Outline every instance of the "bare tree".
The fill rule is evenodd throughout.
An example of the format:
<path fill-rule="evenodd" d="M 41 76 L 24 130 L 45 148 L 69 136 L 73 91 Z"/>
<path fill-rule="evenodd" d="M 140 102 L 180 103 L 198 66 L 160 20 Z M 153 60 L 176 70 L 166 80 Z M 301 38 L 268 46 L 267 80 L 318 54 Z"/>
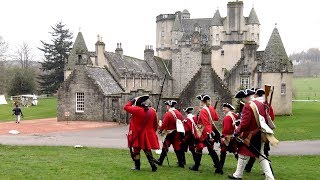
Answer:
<path fill-rule="evenodd" d="M 32 48 L 27 44 L 29 43 L 23 42 L 21 46 L 18 47 L 14 53 L 13 58 L 13 60 L 19 61 L 21 65 L 21 68 L 29 68 L 34 57 L 32 53 Z"/>
<path fill-rule="evenodd" d="M 8 44 L 4 41 L 2 37 L 0 35 L 0 61 L 4 61 L 5 59 L 5 55 L 6 53 L 8 48 Z"/>

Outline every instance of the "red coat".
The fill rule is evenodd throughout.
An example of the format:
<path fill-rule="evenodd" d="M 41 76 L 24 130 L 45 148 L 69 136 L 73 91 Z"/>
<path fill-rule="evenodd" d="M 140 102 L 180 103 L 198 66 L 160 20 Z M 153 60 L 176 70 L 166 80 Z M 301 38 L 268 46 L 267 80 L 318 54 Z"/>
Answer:
<path fill-rule="evenodd" d="M 132 114 L 130 121 L 128 137 L 128 147 L 139 147 L 144 150 L 157 149 L 159 149 L 159 142 L 156 133 L 158 125 L 156 111 L 150 107 L 148 111 L 145 111 L 142 107 L 136 106 L 132 106 L 132 102 L 130 101 L 124 106 L 124 110 L 131 114 Z M 146 120 L 145 118 L 147 114 L 148 112 L 148 117 Z"/>
<path fill-rule="evenodd" d="M 194 131 L 194 126 L 193 124 L 196 120 L 196 116 L 192 115 L 193 114 L 188 114 L 188 115 L 183 121 L 183 123 L 185 131 L 185 136 L 184 140 L 186 140 L 186 141 L 192 137 L 195 132 Z"/>
<path fill-rule="evenodd" d="M 222 135 L 226 136 L 229 135 L 233 135 L 235 130 L 235 123 L 234 121 L 238 119 L 238 115 L 237 114 L 233 112 L 229 112 L 224 118 L 222 122 Z M 231 114 L 233 115 L 234 119 L 234 120 L 232 119 Z"/>
<path fill-rule="evenodd" d="M 207 137 L 209 133 L 211 133 L 214 129 L 214 127 L 210 121 L 209 115 L 207 110 L 204 108 L 203 107 L 200 111 L 196 124 L 204 127 L 201 137 L 199 139 L 200 141 L 204 141 Z M 211 116 L 213 121 L 217 121 L 219 120 L 219 116 L 215 110 L 212 106 L 208 106 Z"/>
<path fill-rule="evenodd" d="M 242 113 L 242 115 L 239 127 L 235 130 L 238 134 L 243 132 L 243 136 L 244 138 L 248 136 L 249 132 L 257 129 L 258 127 L 253 111 L 249 103 L 246 103 L 243 108 Z M 254 157 L 256 157 L 256 155 L 248 149 L 248 147 L 244 145 L 243 145 L 239 147 L 238 152 L 240 154 L 249 156 Z M 256 100 L 255 100 L 251 102 L 251 103 L 254 102 L 256 105 L 259 111 L 259 114 L 263 116 L 266 120 L 266 113 L 264 108 L 264 104 Z M 255 141 L 260 134 L 260 132 L 259 132 L 254 136 L 252 136 L 251 141 L 251 143 Z M 259 147 L 258 150 L 260 150 Z M 261 141 L 260 144 L 261 146 Z"/>
<path fill-rule="evenodd" d="M 171 112 L 169 112 L 169 111 L 165 113 L 163 117 L 162 126 L 161 125 L 160 130 L 176 130 L 176 121 L 174 117 Z M 182 114 L 178 111 L 179 110 L 174 109 L 173 110 L 176 115 L 178 119 L 183 120 Z"/>

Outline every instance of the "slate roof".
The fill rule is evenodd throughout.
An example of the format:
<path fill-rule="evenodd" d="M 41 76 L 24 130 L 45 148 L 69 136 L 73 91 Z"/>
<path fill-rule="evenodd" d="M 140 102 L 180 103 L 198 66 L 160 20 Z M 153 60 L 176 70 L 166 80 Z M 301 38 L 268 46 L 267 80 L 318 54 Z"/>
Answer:
<path fill-rule="evenodd" d="M 263 70 L 265 72 L 277 72 L 281 71 L 282 65 L 286 65 L 288 69 L 288 71 L 292 72 L 292 64 L 288 57 L 284 47 L 279 33 L 277 28 L 274 28 L 267 45 L 262 58 Z"/>
<path fill-rule="evenodd" d="M 216 10 L 216 11 L 212 20 L 212 24 L 210 25 L 215 26 L 223 26 L 222 20 L 219 10 Z"/>
<path fill-rule="evenodd" d="M 209 28 L 211 24 L 212 18 L 201 18 L 197 19 L 182 19 L 182 27 L 185 34 L 191 35 L 195 30 L 195 26 L 196 24 L 201 27 L 200 33 L 206 35 L 208 38 L 209 32 Z"/>
<path fill-rule="evenodd" d="M 135 72 L 139 72 L 143 74 L 153 72 L 151 68 L 147 63 L 145 60 L 143 60 L 136 58 L 128 56 L 122 55 L 122 56 L 119 54 L 111 52 L 105 52 L 106 57 L 107 59 L 114 68 L 117 73 L 122 75 L 125 72 L 120 69 L 134 70 Z"/>
<path fill-rule="evenodd" d="M 256 24 L 260 25 L 259 20 L 255 11 L 254 8 L 252 8 L 249 15 L 247 19 L 247 24 Z"/>
<path fill-rule="evenodd" d="M 95 83 L 99 86 L 105 95 L 118 94 L 122 92 L 124 92 L 124 90 L 121 86 L 113 77 L 105 68 L 98 67 L 94 67 L 86 66 L 85 68 L 87 73 L 89 77 L 93 79 Z"/>

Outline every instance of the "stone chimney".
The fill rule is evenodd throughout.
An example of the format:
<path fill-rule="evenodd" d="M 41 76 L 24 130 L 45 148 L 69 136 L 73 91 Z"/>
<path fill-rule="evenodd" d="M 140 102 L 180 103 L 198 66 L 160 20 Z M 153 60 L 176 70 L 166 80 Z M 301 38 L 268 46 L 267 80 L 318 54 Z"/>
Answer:
<path fill-rule="evenodd" d="M 102 37 L 98 35 L 97 37 L 97 41 L 95 45 L 96 58 L 95 63 L 96 66 L 104 67 L 106 64 L 105 53 L 104 55 L 105 51 L 105 44 L 102 40 Z"/>
<path fill-rule="evenodd" d="M 121 56 L 123 56 L 123 52 L 122 45 L 121 43 L 117 43 L 117 47 L 115 51 L 115 53 Z"/>
<path fill-rule="evenodd" d="M 151 45 L 147 45 L 145 46 L 144 55 L 144 60 L 147 61 L 148 65 L 150 66 L 153 71 L 153 73 L 157 73 L 155 74 L 159 75 L 158 67 L 154 59 L 154 53 L 153 46 Z"/>
<path fill-rule="evenodd" d="M 227 32 L 237 31 L 241 32 L 242 31 L 241 26 L 243 20 L 243 1 L 238 1 L 238 0 L 236 1 L 228 2 L 227 7 Z"/>

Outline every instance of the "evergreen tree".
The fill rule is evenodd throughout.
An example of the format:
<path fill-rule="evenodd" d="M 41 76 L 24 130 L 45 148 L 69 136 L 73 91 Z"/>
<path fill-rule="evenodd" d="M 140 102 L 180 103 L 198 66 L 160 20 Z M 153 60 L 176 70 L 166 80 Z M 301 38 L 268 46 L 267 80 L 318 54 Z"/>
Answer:
<path fill-rule="evenodd" d="M 9 87 L 8 91 L 9 95 L 31 94 L 35 93 L 36 89 L 36 84 L 34 72 L 32 69 L 27 69 L 18 68 L 14 69 L 13 68 L 14 74 L 10 82 L 9 83 Z"/>
<path fill-rule="evenodd" d="M 38 49 L 44 52 L 44 56 L 45 58 L 44 62 L 41 62 L 42 68 L 41 68 L 44 74 L 39 76 L 40 91 L 43 93 L 50 94 L 55 93 L 60 86 L 60 85 L 64 80 L 64 72 L 65 60 L 67 60 L 69 54 L 72 47 L 72 39 L 73 37 L 72 32 L 65 28 L 65 24 L 59 22 L 52 27 L 53 31 L 49 32 L 52 37 L 51 43 L 48 43 L 41 41 L 43 47 Z"/>

